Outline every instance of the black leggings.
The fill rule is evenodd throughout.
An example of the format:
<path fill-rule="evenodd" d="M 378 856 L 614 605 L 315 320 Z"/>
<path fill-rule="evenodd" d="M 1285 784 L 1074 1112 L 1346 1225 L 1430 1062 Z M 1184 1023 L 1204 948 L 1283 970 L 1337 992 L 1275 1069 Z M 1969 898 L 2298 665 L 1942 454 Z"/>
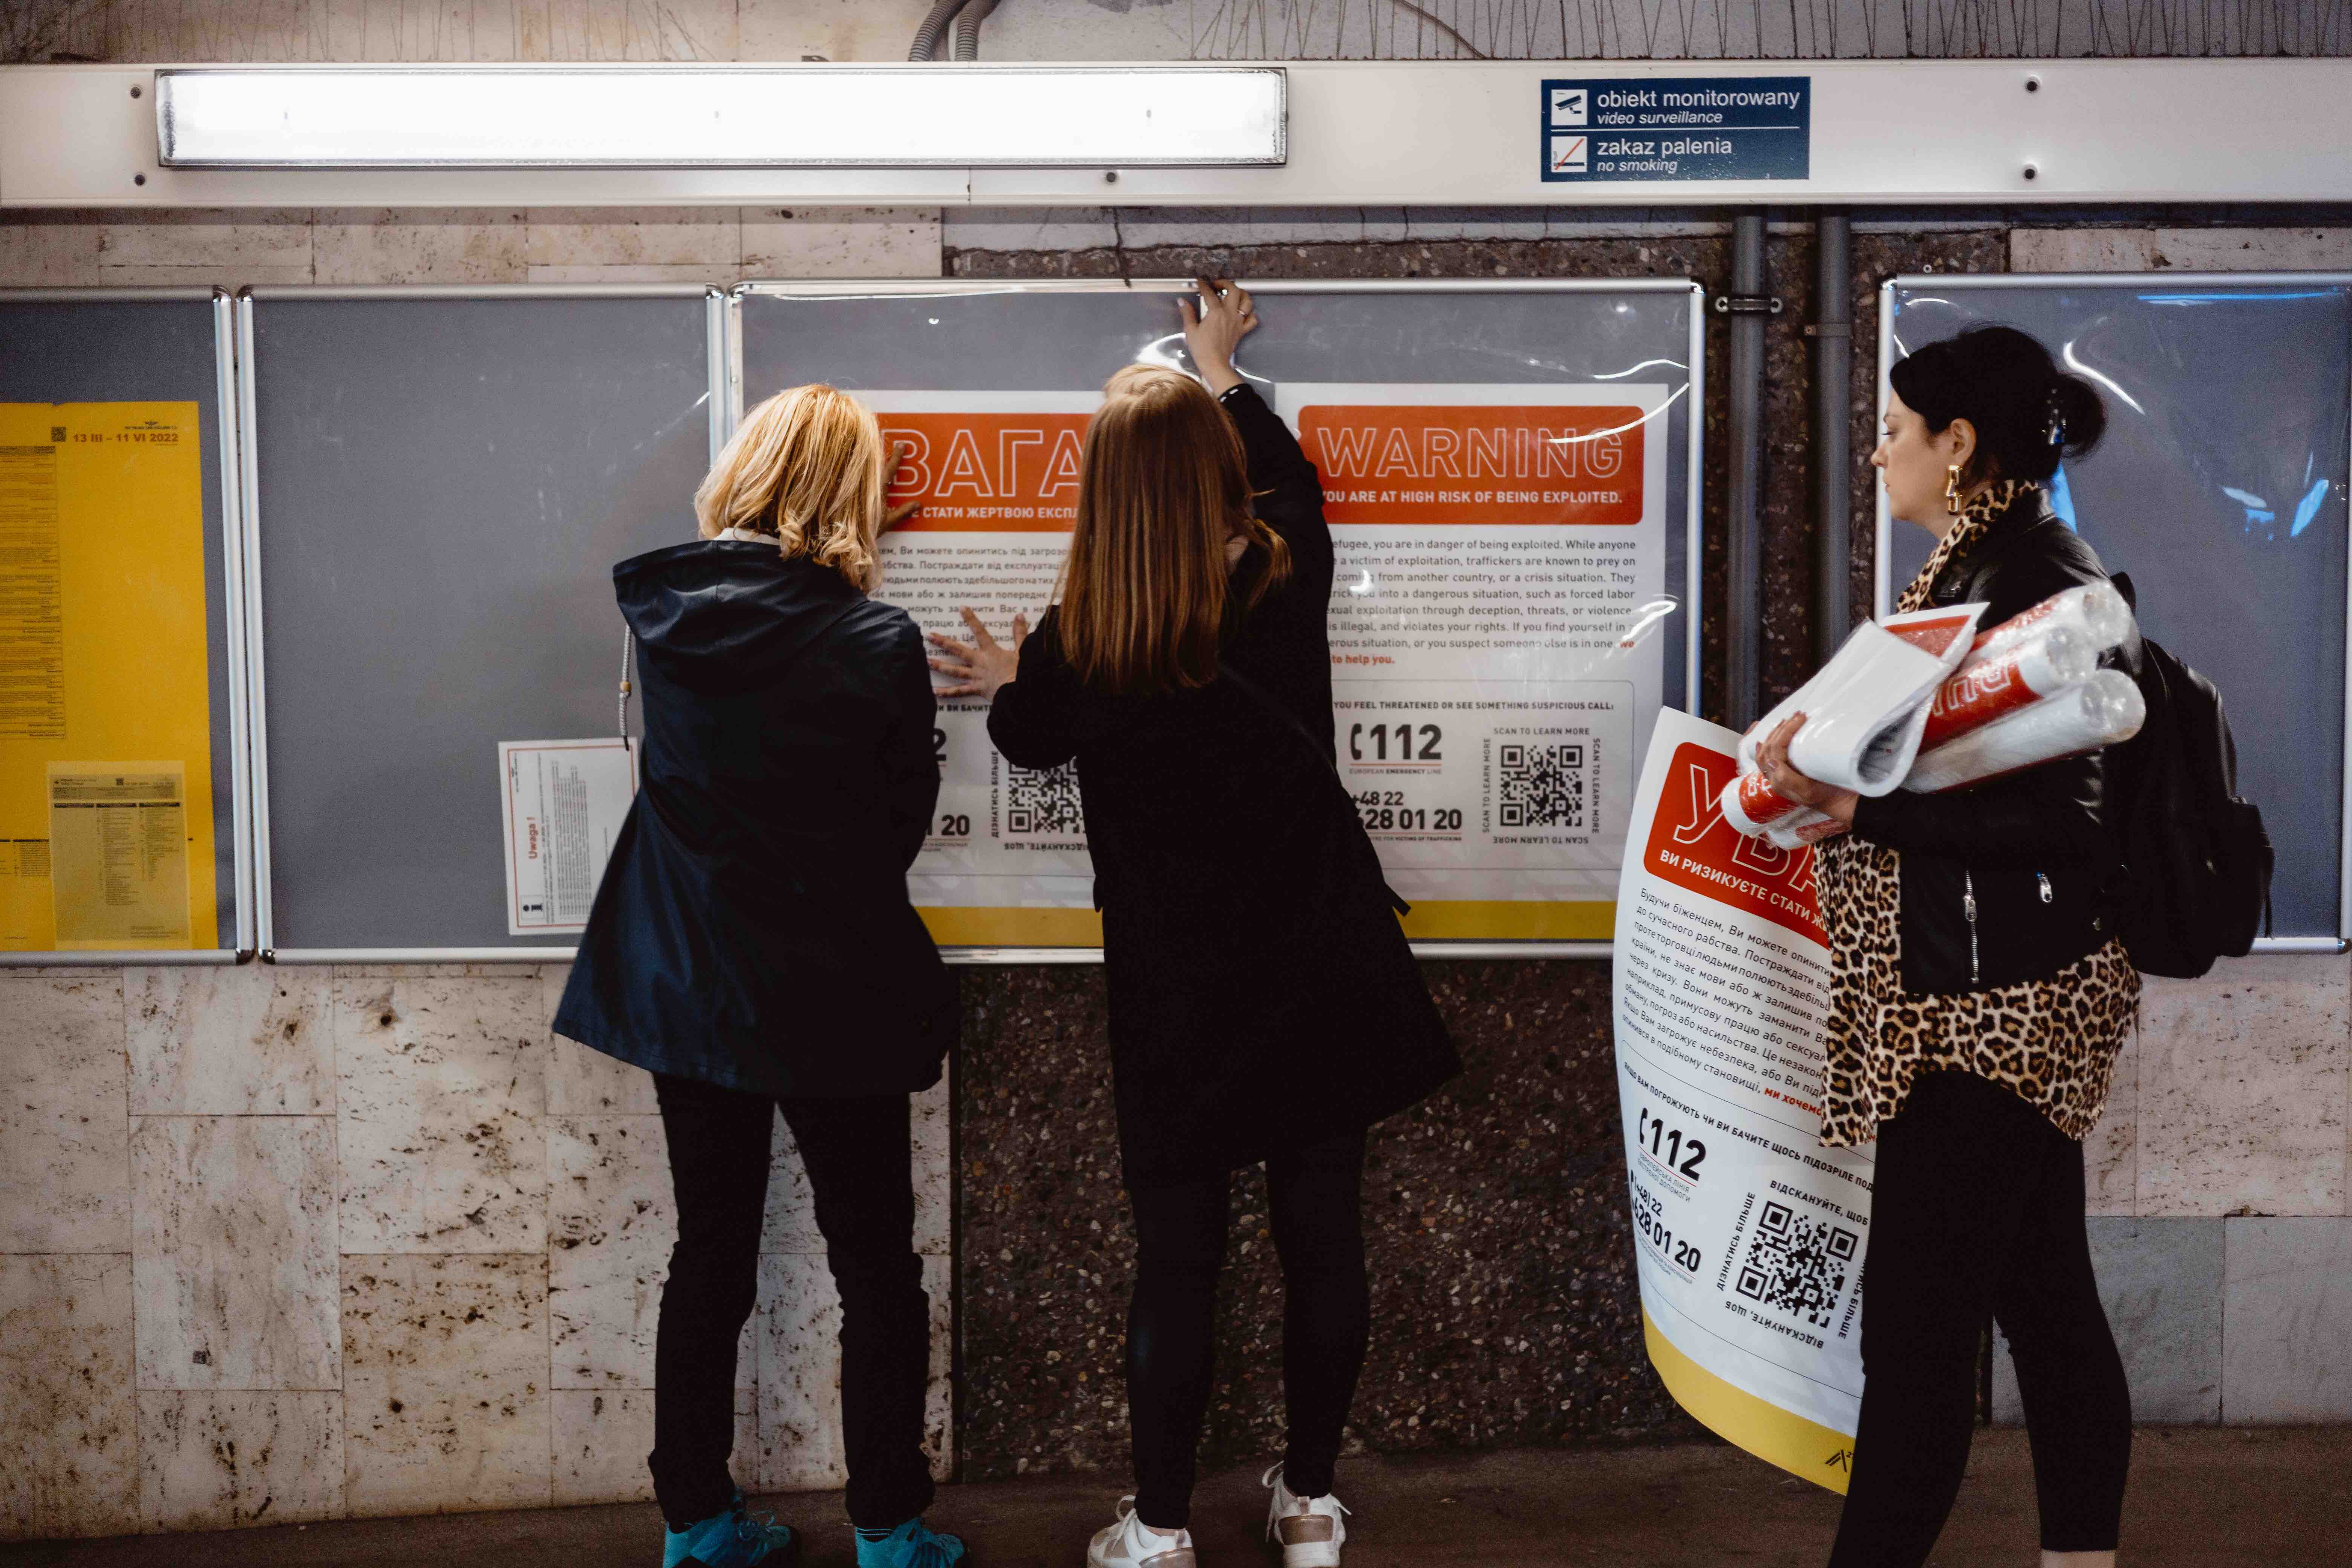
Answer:
<path fill-rule="evenodd" d="M 777 1099 L 667 1075 L 656 1075 L 677 1203 L 678 1235 L 660 1302 L 656 1347 L 656 1446 L 649 1458 L 657 1504 L 673 1529 L 725 1510 L 735 1492 L 728 1464 L 734 1436 L 733 1391 L 740 1331 L 755 1305 L 773 1121 L 780 1109 L 801 1154 L 813 1191 L 814 1217 L 841 1301 L 841 1406 L 848 1481 L 846 1509 L 854 1524 L 887 1529 L 922 1513 L 932 1500 L 933 1484 L 921 1446 L 930 1350 L 929 1306 L 914 1247 L 908 1096 L 904 1094 L 844 1099 Z"/>
<path fill-rule="evenodd" d="M 2082 1149 L 2014 1093 L 1969 1073 L 1937 1072 L 1917 1081 L 1901 1115 L 1881 1126 L 1861 1330 L 1865 1379 L 1851 1483 L 1831 1561 L 1832 1568 L 1916 1568 L 1925 1563 L 1958 1494 L 1972 1437 L 1980 1331 L 1989 1317 L 1999 1321 L 2014 1357 L 2033 1458 L 2042 1549 L 2059 1552 L 2116 1549 L 2131 1436 L 2126 1380 L 2097 1294 L 2087 1246 Z"/>
<path fill-rule="evenodd" d="M 1287 1426 L 1285 1479 L 1294 1494 L 1307 1498 L 1328 1493 L 1369 1339 L 1370 1297 L 1360 1211 L 1365 1136 L 1360 1130 L 1276 1155 L 1266 1163 L 1271 1223 L 1285 1280 L 1284 1370 Z M 1141 1256 L 1129 1321 L 1127 1370 L 1139 1515 L 1146 1525 L 1169 1531 L 1187 1527 L 1200 1434 L 1213 1382 L 1214 1295 L 1229 1231 L 1230 1174 L 1221 1173 L 1186 1183 L 1136 1188 L 1131 1194 Z"/>

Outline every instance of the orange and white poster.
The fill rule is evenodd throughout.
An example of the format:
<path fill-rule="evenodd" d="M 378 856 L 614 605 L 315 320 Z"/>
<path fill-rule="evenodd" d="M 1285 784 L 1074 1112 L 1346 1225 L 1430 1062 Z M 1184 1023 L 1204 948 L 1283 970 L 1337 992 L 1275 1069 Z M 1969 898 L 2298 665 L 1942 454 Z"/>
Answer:
<path fill-rule="evenodd" d="M 1812 848 L 1787 851 L 1738 833 L 1720 814 L 1720 793 L 1736 772 L 1736 732 L 1670 710 L 1659 717 L 1632 811 L 1633 854 L 1624 868 L 1615 920 L 1614 1036 L 1645 1339 L 1654 1368 L 1680 1405 L 1725 1438 L 1805 1479 L 1843 1492 L 1851 1470 L 1863 1378 L 1859 1324 L 1875 1151 L 1821 1147 L 1819 1101 L 1830 958 L 1817 912 Z"/>
<path fill-rule="evenodd" d="M 889 479 L 891 502 L 919 501 L 920 513 L 884 538 L 880 598 L 908 610 L 925 631 L 968 636 L 958 612 L 969 605 L 1000 638 L 1017 613 L 1035 626 L 1050 601 L 1075 518 L 1079 456 L 1087 422 L 1101 400 L 1098 392 L 941 392 L 861 391 L 889 440 L 908 448 Z M 1074 767 L 1033 771 L 1011 767 L 988 740 L 985 702 L 950 698 L 940 701 L 935 736 L 943 781 L 930 830 L 909 876 L 912 897 L 937 940 L 951 946 L 1098 946 L 1101 922 L 1092 905 L 1092 872 Z"/>
<path fill-rule="evenodd" d="M 1638 757 L 1663 703 L 1666 624 L 1679 603 L 1666 591 L 1668 388 L 1650 384 L 1281 384 L 1274 401 L 1320 471 L 1338 564 L 1330 617 L 1339 763 L 1397 892 L 1414 906 L 1406 930 L 1423 940 L 1609 940 Z"/>

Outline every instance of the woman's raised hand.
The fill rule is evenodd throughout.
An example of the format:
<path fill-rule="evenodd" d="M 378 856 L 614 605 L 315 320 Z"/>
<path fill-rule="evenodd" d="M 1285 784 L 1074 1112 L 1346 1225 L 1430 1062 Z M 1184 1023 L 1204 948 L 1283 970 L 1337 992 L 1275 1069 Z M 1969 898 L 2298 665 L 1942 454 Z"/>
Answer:
<path fill-rule="evenodd" d="M 1846 827 L 1851 826 L 1857 798 L 1856 793 L 1819 783 L 1796 769 L 1789 759 L 1789 747 L 1808 717 L 1799 712 L 1780 722 L 1759 746 L 1757 758 L 1759 768 L 1775 793 L 1782 798 L 1822 812 Z"/>
<path fill-rule="evenodd" d="M 1220 395 L 1244 382 L 1231 362 L 1240 341 L 1259 323 L 1249 293 L 1233 279 L 1195 278 L 1192 294 L 1178 296 L 1186 345 L 1195 365 L 1213 395 Z"/>
<path fill-rule="evenodd" d="M 968 644 L 934 632 L 926 637 L 940 652 L 927 660 L 932 669 L 947 676 L 953 684 L 936 689 L 938 697 L 980 696 L 992 702 L 1000 688 L 1013 681 L 1017 674 L 1020 645 L 1026 639 L 1029 628 L 1024 616 L 1016 614 L 1012 622 L 1010 646 L 998 645 L 976 613 L 968 606 L 960 612 L 974 640 Z"/>
<path fill-rule="evenodd" d="M 888 508 L 877 532 L 886 532 L 899 526 L 921 510 L 920 500 L 914 500 Z M 911 443 L 901 441 L 893 444 L 890 468 L 884 479 L 887 492 L 889 478 L 912 457 L 914 449 Z"/>

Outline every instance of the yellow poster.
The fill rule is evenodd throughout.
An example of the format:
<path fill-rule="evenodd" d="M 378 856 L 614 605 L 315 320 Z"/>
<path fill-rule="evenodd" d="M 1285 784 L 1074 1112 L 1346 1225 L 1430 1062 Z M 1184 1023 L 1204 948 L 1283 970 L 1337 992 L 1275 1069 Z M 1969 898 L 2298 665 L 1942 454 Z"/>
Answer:
<path fill-rule="evenodd" d="M 0 951 L 207 948 L 218 946 L 198 405 L 190 401 L 0 405 Z"/>

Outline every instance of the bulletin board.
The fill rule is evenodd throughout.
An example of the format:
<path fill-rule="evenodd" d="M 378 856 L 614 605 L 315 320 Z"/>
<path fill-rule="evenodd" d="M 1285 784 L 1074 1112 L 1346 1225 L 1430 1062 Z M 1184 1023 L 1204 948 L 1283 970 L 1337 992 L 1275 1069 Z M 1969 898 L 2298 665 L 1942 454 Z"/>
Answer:
<path fill-rule="evenodd" d="M 2054 507 L 2096 551 L 2109 572 L 2130 574 L 2144 630 L 2218 686 L 2238 746 L 2239 792 L 2260 807 L 2276 850 L 2270 951 L 2340 952 L 2352 928 L 2346 878 L 2347 458 L 2352 458 L 2352 274 L 1903 277 L 1885 286 L 1880 320 L 1882 409 L 1888 367 L 1904 355 L 1979 322 L 2007 323 L 2036 336 L 2067 369 L 2095 384 L 2106 406 L 2107 434 L 2096 450 L 2064 466 L 2051 489 Z M 1925 562 L 1933 542 L 1923 530 L 1888 518 L 1880 489 L 1877 600 L 1882 614 Z"/>
<path fill-rule="evenodd" d="M 0 965 L 227 963 L 254 951 L 244 700 L 244 626 L 230 300 L 210 289 L 0 291 Z"/>
<path fill-rule="evenodd" d="M 250 521 L 261 947 L 279 963 L 568 959 L 572 939 L 510 934 L 500 744 L 614 738 L 624 626 L 614 601 L 610 568 L 628 556 L 696 538 L 691 499 L 714 450 L 719 296 L 699 287 L 253 289 L 238 301 L 246 400 L 246 500 Z"/>
<path fill-rule="evenodd" d="M 1339 566 L 1330 613 L 1338 763 L 1425 953 L 1579 956 L 1607 952 L 1636 772 L 1662 706 L 1696 707 L 1702 299 L 1686 279 L 1492 281 L 1253 282 L 1264 324 L 1241 345 L 1237 366 L 1297 433 L 1323 474 Z M 881 598 L 901 605 L 928 630 L 960 630 L 957 609 L 971 604 L 1002 636 L 1015 610 L 1038 619 L 1067 543 L 1082 432 L 1109 374 L 1138 360 L 1185 368 L 1173 281 L 746 284 L 730 298 L 732 413 L 795 384 L 824 379 L 860 395 L 914 455 L 892 475 L 892 500 L 923 501 L 919 522 L 887 538 Z M 952 700 L 937 720 L 944 782 L 936 818 L 909 879 L 915 901 L 941 945 L 970 960 L 1090 957 L 1101 941 L 1075 776 L 1014 769 L 988 743 L 983 704 Z"/>

